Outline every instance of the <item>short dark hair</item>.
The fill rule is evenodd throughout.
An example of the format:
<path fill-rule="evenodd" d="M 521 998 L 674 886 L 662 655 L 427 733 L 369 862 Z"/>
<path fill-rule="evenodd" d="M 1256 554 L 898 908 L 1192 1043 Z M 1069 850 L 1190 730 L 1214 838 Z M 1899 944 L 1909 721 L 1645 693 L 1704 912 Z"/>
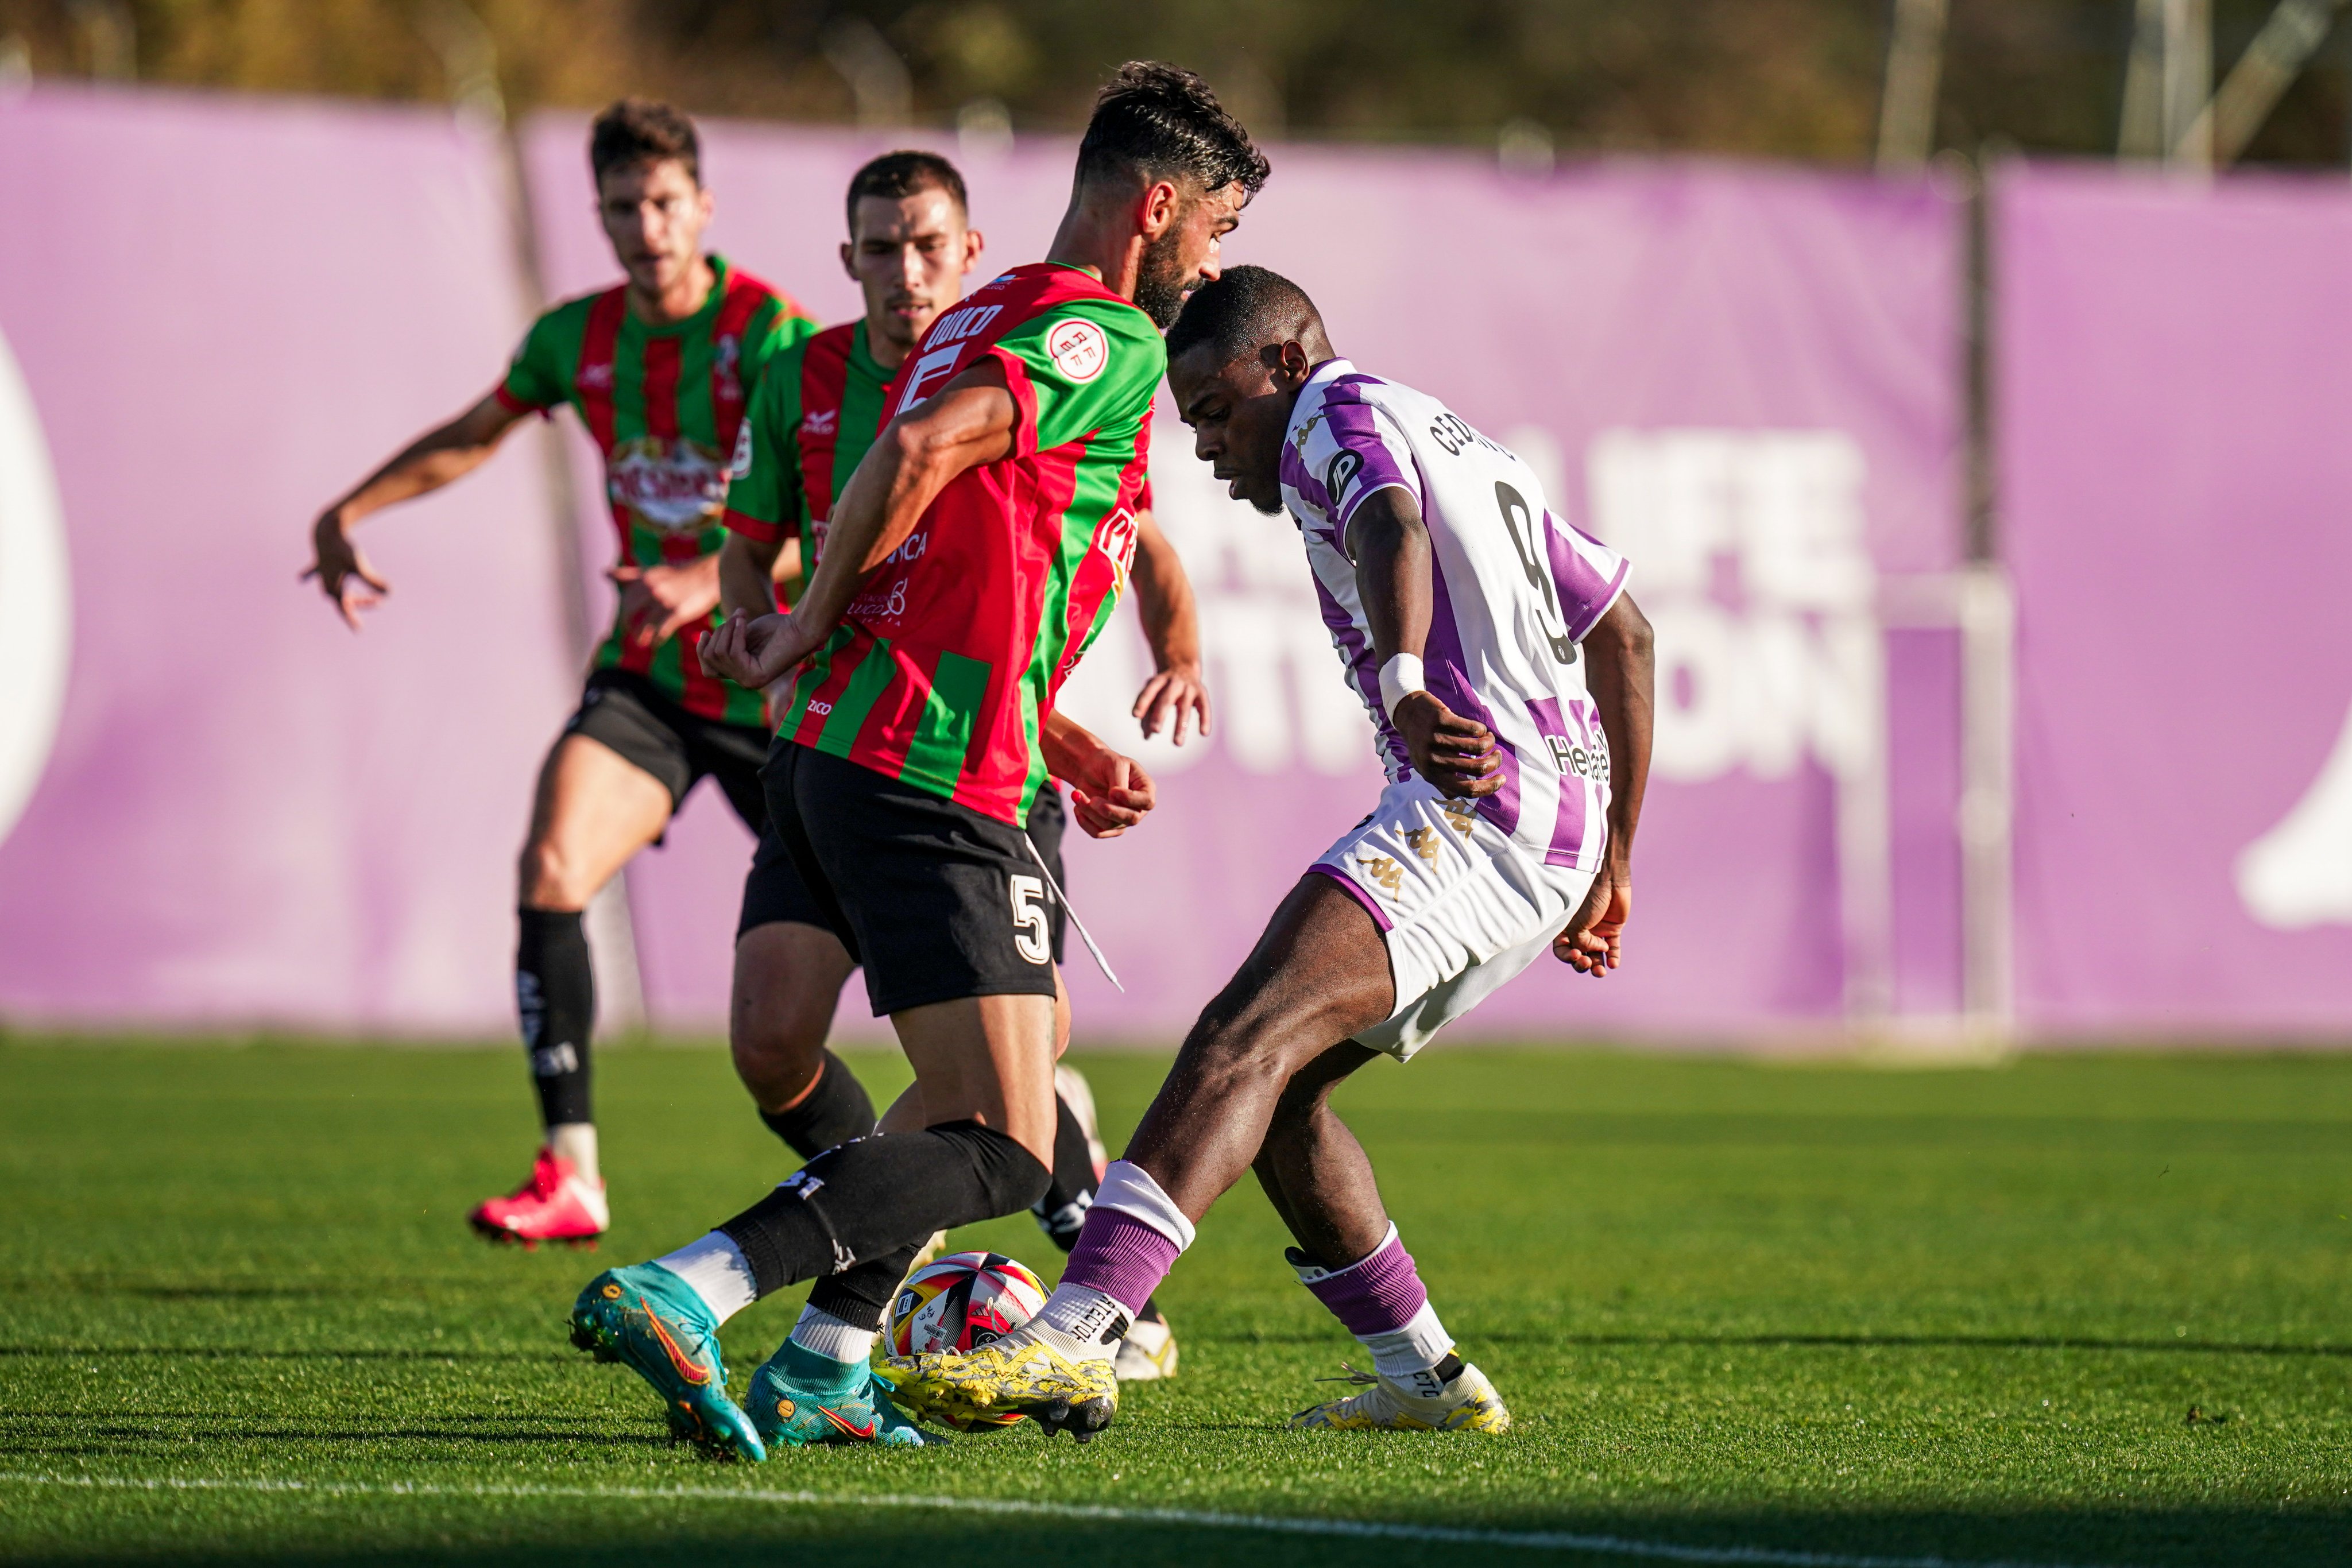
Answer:
<path fill-rule="evenodd" d="M 667 102 L 628 96 L 615 101 L 597 116 L 592 127 L 589 153 L 593 174 L 600 181 L 606 172 L 644 163 L 675 160 L 680 162 L 698 187 L 700 183 L 698 135 L 691 118 Z"/>
<path fill-rule="evenodd" d="M 877 157 L 859 169 L 849 184 L 845 202 L 848 230 L 855 238 L 858 201 L 867 196 L 901 199 L 926 190 L 941 190 L 951 197 L 960 212 L 969 216 L 967 189 L 961 172 L 944 156 L 926 151 L 899 150 Z"/>
<path fill-rule="evenodd" d="M 1166 353 L 1171 361 L 1202 344 L 1209 345 L 1220 368 L 1309 327 L 1321 328 L 1319 313 L 1303 288 L 1263 267 L 1245 265 L 1226 268 L 1219 278 L 1194 288 L 1166 336 Z"/>
<path fill-rule="evenodd" d="M 1221 106 L 1204 80 L 1194 73 L 1158 61 L 1129 61 L 1100 90 L 1078 153 L 1077 176 L 1081 182 L 1094 177 L 1139 174 L 1150 179 L 1187 174 L 1213 193 L 1238 181 L 1251 196 L 1262 189 L 1270 172 L 1270 162 L 1253 142 L 1245 128 Z"/>

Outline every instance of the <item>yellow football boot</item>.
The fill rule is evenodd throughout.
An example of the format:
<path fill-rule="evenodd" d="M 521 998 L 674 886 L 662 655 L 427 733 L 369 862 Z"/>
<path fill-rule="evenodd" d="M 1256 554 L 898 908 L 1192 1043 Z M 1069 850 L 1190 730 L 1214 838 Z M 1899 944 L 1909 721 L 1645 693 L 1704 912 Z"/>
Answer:
<path fill-rule="evenodd" d="M 1102 1357 L 1072 1358 L 1037 1340 L 1017 1333 L 967 1353 L 940 1353 L 893 1358 L 877 1371 L 891 1387 L 891 1399 L 910 1416 L 966 1431 L 985 1416 L 1026 1416 L 1050 1433 L 1067 1430 L 1082 1444 L 1110 1424 L 1116 1413 L 1118 1388 L 1112 1361 Z"/>
<path fill-rule="evenodd" d="M 1457 1375 L 1426 1395 L 1398 1380 L 1360 1372 L 1350 1366 L 1342 1381 L 1364 1386 L 1363 1392 L 1311 1407 L 1294 1416 L 1288 1425 L 1293 1429 L 1456 1431 L 1498 1434 L 1509 1430 L 1511 1416 L 1489 1379 L 1474 1365 L 1465 1364 Z"/>

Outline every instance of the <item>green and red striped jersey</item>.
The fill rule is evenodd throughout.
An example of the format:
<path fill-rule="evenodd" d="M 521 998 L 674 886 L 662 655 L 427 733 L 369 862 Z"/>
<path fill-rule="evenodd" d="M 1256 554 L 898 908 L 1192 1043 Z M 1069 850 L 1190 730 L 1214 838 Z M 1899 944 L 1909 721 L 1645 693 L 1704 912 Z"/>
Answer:
<path fill-rule="evenodd" d="M 887 416 L 911 409 L 957 374 L 991 356 L 1000 364 L 1019 412 L 1011 455 L 956 476 L 850 605 L 843 624 L 804 667 L 778 728 L 782 737 L 860 764 L 1021 827 L 1046 773 L 1037 735 L 1064 679 L 1108 620 L 1132 564 L 1153 393 L 1165 368 L 1165 344 L 1147 315 L 1079 268 L 1041 263 L 1005 273 L 935 321 L 888 388 Z"/>
<path fill-rule="evenodd" d="M 730 528 L 765 544 L 793 535 L 801 539 L 803 582 L 814 570 L 832 507 L 882 426 L 885 389 L 892 375 L 867 350 L 867 326 L 863 319 L 823 330 L 777 353 L 758 382 L 735 454 L 725 520 Z"/>
<path fill-rule="evenodd" d="M 545 413 L 567 402 L 576 410 L 604 459 L 607 496 L 624 560 L 640 567 L 686 564 L 721 548 L 729 468 L 750 393 L 772 356 L 815 331 L 815 326 L 789 298 L 713 255 L 714 287 L 696 315 L 669 326 L 649 326 L 628 310 L 622 287 L 568 300 L 541 315 L 526 336 L 497 395 L 510 408 Z M 630 644 L 617 616 L 594 664 L 642 673 L 692 713 L 726 722 L 756 726 L 763 720 L 761 696 L 703 671 L 696 650 L 717 617 L 650 649 Z"/>

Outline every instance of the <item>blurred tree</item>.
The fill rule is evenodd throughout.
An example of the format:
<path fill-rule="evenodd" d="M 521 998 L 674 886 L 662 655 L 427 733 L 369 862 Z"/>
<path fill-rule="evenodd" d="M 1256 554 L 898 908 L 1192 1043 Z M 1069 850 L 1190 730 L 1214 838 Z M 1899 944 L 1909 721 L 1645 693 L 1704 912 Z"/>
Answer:
<path fill-rule="evenodd" d="M 0 44 L 20 43 L 37 74 L 96 75 L 131 64 L 143 79 L 245 89 L 445 99 L 460 90 L 444 54 L 450 7 L 468 5 L 496 46 L 499 84 L 509 105 L 591 107 L 629 89 L 668 96 L 700 112 L 827 120 L 856 117 L 856 65 L 884 42 L 905 64 L 903 92 L 918 122 L 948 125 L 967 109 L 993 120 L 1001 104 L 1017 129 L 1068 131 L 1081 122 L 1093 85 L 1120 58 L 1156 55 L 1200 68 L 1261 131 L 1313 137 L 1488 142 L 1507 125 L 1541 128 L 1562 151 L 1673 150 L 1860 162 L 1871 153 L 1887 25 L 1887 0 L 1207 0 L 1117 6 L 1091 0 L 0 0 Z M 2133 0 L 1952 0 L 1937 144 L 1968 148 L 2000 140 L 2031 150 L 2102 155 L 2114 151 Z M 2337 37 L 2295 83 L 2249 151 L 2259 161 L 2340 162 L 2352 141 L 2352 44 Z M 2216 67 L 2224 71 L 2269 13 L 2274 0 L 2214 0 Z"/>

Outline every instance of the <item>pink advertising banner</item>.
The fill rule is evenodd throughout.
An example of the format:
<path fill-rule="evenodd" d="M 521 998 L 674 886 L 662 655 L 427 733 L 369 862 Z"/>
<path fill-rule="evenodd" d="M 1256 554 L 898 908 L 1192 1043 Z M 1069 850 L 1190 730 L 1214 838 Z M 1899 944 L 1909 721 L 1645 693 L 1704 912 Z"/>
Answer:
<path fill-rule="evenodd" d="M 1874 609 L 1882 578 L 1944 571 L 1958 559 L 1958 209 L 1931 186 L 1729 166 L 1601 165 L 1526 181 L 1465 155 L 1276 149 L 1275 176 L 1225 252 L 1291 275 L 1319 300 L 1340 349 L 1366 369 L 1423 387 L 1548 470 L 1554 510 L 1627 549 L 1665 659 L 1657 776 L 1637 858 L 1637 911 L 1627 967 L 1600 984 L 1546 963 L 1455 1028 L 1462 1036 L 1529 1040 L 1608 1034 L 1717 1037 L 1832 1027 L 1845 1010 L 1848 950 L 1836 847 L 1839 781 L 1893 752 L 1895 1000 L 1948 1010 L 1957 965 L 1950 803 L 1951 657 L 1933 638 L 1884 637 Z M 1116 841 L 1072 843 L 1070 894 L 1127 987 L 1115 992 L 1074 944 L 1068 967 L 1081 1037 L 1173 1040 L 1229 976 L 1306 863 L 1370 807 L 1379 787 L 1362 709 L 1341 679 L 1293 527 L 1224 498 L 1163 405 L 1151 463 L 1159 515 L 1200 589 L 1218 729 L 1207 745 L 1142 744 L 1127 707 L 1150 666 L 1131 625 L 1107 638 L 1070 682 L 1070 710 L 1154 769 L 1164 804 L 1146 826 Z M 1074 147 L 1050 141 L 967 151 L 936 141 L 719 124 L 706 127 L 716 247 L 835 321 L 859 308 L 838 260 L 846 181 L 866 157 L 911 141 L 959 158 L 988 247 L 981 275 L 1042 256 L 1066 203 Z M 649 1014 L 671 1027 L 713 1029 L 722 1017 L 733 904 L 749 840 L 709 790 L 629 884 Z M 530 127 L 525 156 L 551 291 L 564 295 L 606 284 L 613 267 L 593 217 L 582 120 L 549 118 Z M 582 522 L 591 561 L 611 557 L 610 524 L 590 510 Z M 1885 727 L 1887 682 L 1917 725 Z M 584 496 L 595 497 L 592 460 L 577 444 Z M 844 1025 L 866 1012 L 854 984 Z"/>
<path fill-rule="evenodd" d="M 2206 1040 L 2344 1036 L 2352 998 L 2352 641 L 2344 607 L 2352 586 L 2352 453 L 2345 414 L 2352 406 L 2352 193 L 2339 178 L 2241 178 L 2216 187 L 2086 169 L 2026 167 L 1998 187 L 1998 404 L 2002 546 L 2020 606 L 2016 841 L 2019 1015 L 2030 1036 Z"/>
<path fill-rule="evenodd" d="M 534 768 L 572 696 L 545 465 L 515 449 L 464 485 L 372 527 L 366 544 L 396 589 L 362 636 L 347 632 L 312 586 L 296 582 L 317 511 L 405 439 L 479 397 L 524 319 L 494 148 L 432 112 L 44 89 L 0 100 L 0 329 L 17 375 L 0 375 L 0 1015 L 13 1021 L 352 1031 L 478 1032 L 510 1030 L 513 875 Z"/>
<path fill-rule="evenodd" d="M 74 243 L 0 254 L 0 655 L 14 678 L 0 695 L 0 1018 L 17 1022 L 507 1036 L 514 870 L 536 764 L 575 700 L 585 651 L 566 626 L 567 556 L 586 570 L 592 625 L 609 614 L 610 528 L 577 430 L 531 428 L 462 485 L 371 523 L 363 538 L 396 591 L 356 638 L 296 579 L 316 510 L 383 455 L 492 386 L 528 319 L 498 145 L 434 112 L 44 88 L 0 104 L 0 219 L 70 225 Z M 1928 184 L 1709 164 L 1594 164 L 1521 180 L 1468 155 L 1286 148 L 1228 254 L 1288 272 L 1319 298 L 1343 352 L 1436 395 L 1545 471 L 1554 508 L 1633 556 L 1634 592 L 1660 629 L 1663 708 L 1627 969 L 1598 985 L 1545 965 L 1469 1020 L 1473 1038 L 1748 1039 L 1836 1028 L 1855 989 L 1853 802 L 1881 795 L 1885 998 L 1900 1011 L 1949 1011 L 1957 970 L 1950 641 L 1883 622 L 1890 584 L 1946 573 L 1957 559 L 1960 277 L 1957 206 Z M 1330 651 L 1293 528 L 1224 499 L 1164 411 L 1152 462 L 1160 515 L 1200 589 L 1217 732 L 1181 750 L 1139 739 L 1126 708 L 1148 665 L 1131 622 L 1108 637 L 1071 683 L 1069 706 L 1159 775 L 1162 809 L 1125 840 L 1071 847 L 1072 894 L 1127 984 L 1117 992 L 1076 952 L 1069 967 L 1082 1039 L 1172 1040 L 1232 971 L 1286 886 L 1375 797 L 1369 731 Z M 835 320 L 857 308 L 836 257 L 848 175 L 886 141 L 864 135 L 717 123 L 707 128 L 718 247 Z M 747 835 L 705 791 L 627 887 L 647 1016 L 665 1030 L 719 1028 Z M 522 160 L 544 282 L 558 296 L 609 283 L 576 118 L 529 124 Z M 993 268 L 1042 255 L 1067 193 L 1069 144 L 959 148 Z M 578 549 L 560 536 L 548 439 L 572 455 Z"/>

